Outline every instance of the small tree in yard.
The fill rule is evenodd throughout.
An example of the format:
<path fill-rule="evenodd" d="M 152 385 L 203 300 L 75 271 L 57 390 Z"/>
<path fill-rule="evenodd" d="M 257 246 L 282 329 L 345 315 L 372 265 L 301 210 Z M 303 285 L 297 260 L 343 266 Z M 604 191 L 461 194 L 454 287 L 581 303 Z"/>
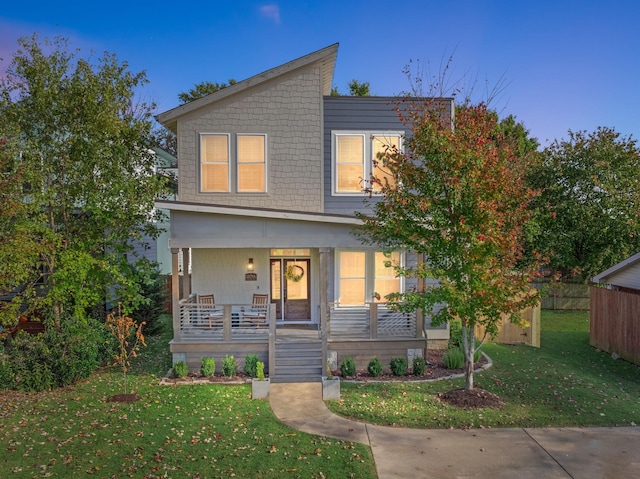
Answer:
<path fill-rule="evenodd" d="M 400 117 L 413 133 L 405 141 L 406 153 L 391 147 L 377 159 L 377 170 L 385 173 L 370 180 L 383 195 L 375 205 L 373 216 L 360 215 L 363 224 L 358 233 L 365 242 L 380 246 L 387 250 L 406 248 L 417 253 L 422 260 L 415 266 L 394 265 L 397 275 L 436 280 L 436 285 L 386 296 L 396 307 L 409 311 L 418 309 L 431 316 L 433 326 L 459 318 L 462 326 L 462 346 L 465 356 L 466 390 L 473 389 L 474 354 L 477 347 L 474 334 L 475 326 L 483 325 L 488 335 L 496 334 L 498 322 L 505 313 L 515 322 L 522 309 L 537 302 L 539 293 L 528 284 L 540 267 L 538 257 L 524 258 L 521 245 L 528 204 L 535 194 L 525 183 L 525 175 L 536 156 L 531 152 L 523 154 L 514 143 L 514 135 L 505 134 L 495 113 L 482 104 L 456 107 L 454 125 L 438 111 L 437 104 L 426 100 L 419 108 L 398 110 Z M 436 305 L 446 305 L 434 313 Z"/>
<path fill-rule="evenodd" d="M 114 356 L 117 365 L 121 367 L 123 373 L 124 387 L 124 394 L 127 395 L 127 372 L 131 366 L 130 359 L 137 357 L 137 351 L 141 345 L 146 346 L 145 339 L 141 329 L 145 323 L 138 324 L 131 318 L 122 314 L 120 304 L 118 304 L 117 314 L 115 311 L 107 316 L 106 323 L 110 332 L 117 342 L 117 350 Z"/>

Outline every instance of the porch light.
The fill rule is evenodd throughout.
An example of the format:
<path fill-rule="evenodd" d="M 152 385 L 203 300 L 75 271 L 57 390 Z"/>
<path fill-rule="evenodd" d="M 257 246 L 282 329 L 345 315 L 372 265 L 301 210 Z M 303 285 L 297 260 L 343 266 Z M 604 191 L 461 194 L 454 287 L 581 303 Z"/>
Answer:
<path fill-rule="evenodd" d="M 248 260 L 247 267 L 247 271 L 249 272 L 253 272 L 254 270 L 254 265 L 253 258 L 249 258 Z"/>

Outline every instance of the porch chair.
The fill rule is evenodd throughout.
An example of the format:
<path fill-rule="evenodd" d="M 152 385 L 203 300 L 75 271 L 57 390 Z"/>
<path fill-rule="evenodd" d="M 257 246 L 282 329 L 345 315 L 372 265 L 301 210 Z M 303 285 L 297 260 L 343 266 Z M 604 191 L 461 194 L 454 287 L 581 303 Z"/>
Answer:
<path fill-rule="evenodd" d="M 197 320 L 201 326 L 205 326 L 207 324 L 204 322 L 208 322 L 208 327 L 211 328 L 215 319 L 217 319 L 216 311 L 213 306 L 215 303 L 214 294 L 207 294 L 203 295 L 197 294 L 196 297 L 196 302 L 198 305 L 198 316 Z"/>
<path fill-rule="evenodd" d="M 253 293 L 252 303 L 250 308 L 243 308 L 242 312 L 243 314 L 243 325 L 249 326 L 262 327 L 267 325 L 267 316 L 269 301 L 269 294 L 257 294 Z"/>
<path fill-rule="evenodd" d="M 197 295 L 197 302 L 201 304 L 211 304 L 211 305 L 215 304 L 214 295 L 212 294 L 208 294 L 206 295 Z"/>

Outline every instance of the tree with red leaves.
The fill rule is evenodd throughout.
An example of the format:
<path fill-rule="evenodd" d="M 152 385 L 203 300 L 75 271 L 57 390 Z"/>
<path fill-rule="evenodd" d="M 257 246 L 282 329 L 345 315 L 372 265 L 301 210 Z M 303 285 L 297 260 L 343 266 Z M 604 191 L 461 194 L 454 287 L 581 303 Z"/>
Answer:
<path fill-rule="evenodd" d="M 502 127 L 497 115 L 484 104 L 457 106 L 453 123 L 439 112 L 436 104 L 427 100 L 419 108 L 399 114 L 412 133 L 405 141 L 405 152 L 390 148 L 376 160 L 386 174 L 371 179 L 382 195 L 371 216 L 360 215 L 364 225 L 357 232 L 364 241 L 389 250 L 403 248 L 416 252 L 423 260 L 414 265 L 394 265 L 397 275 L 424 279 L 430 285 L 418 290 L 391 294 L 386 298 L 402 310 L 420 310 L 431 317 L 432 325 L 439 325 L 455 319 L 461 320 L 467 391 L 473 389 L 474 353 L 484 339 L 477 346 L 474 331 L 477 326 L 484 326 L 487 335 L 495 334 L 502 315 L 509 315 L 513 321 L 519 321 L 519 311 L 538 302 L 539 293 L 529 285 L 540 269 L 540 258 L 523 255 L 523 230 L 528 217 L 528 204 L 536 194 L 525 182 L 525 175 L 536 158 L 535 152 L 518 148 L 517 137 Z"/>

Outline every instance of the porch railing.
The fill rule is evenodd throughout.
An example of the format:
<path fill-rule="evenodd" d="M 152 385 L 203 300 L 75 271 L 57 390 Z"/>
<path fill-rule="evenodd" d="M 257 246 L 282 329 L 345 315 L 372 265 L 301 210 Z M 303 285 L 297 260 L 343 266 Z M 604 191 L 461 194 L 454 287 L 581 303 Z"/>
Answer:
<path fill-rule="evenodd" d="M 385 303 L 367 303 L 363 305 L 342 305 L 338 303 L 329 303 L 327 322 L 328 337 L 331 339 L 340 338 L 358 338 L 371 339 L 394 338 L 415 338 L 417 329 L 417 317 L 415 312 L 409 312 L 395 311 Z"/>
<path fill-rule="evenodd" d="M 192 302 L 182 299 L 179 303 L 179 320 L 180 336 L 184 339 L 202 339 L 218 341 L 245 340 L 268 340 L 271 321 L 271 305 L 262 305 L 258 308 L 251 305 L 208 304 Z"/>

